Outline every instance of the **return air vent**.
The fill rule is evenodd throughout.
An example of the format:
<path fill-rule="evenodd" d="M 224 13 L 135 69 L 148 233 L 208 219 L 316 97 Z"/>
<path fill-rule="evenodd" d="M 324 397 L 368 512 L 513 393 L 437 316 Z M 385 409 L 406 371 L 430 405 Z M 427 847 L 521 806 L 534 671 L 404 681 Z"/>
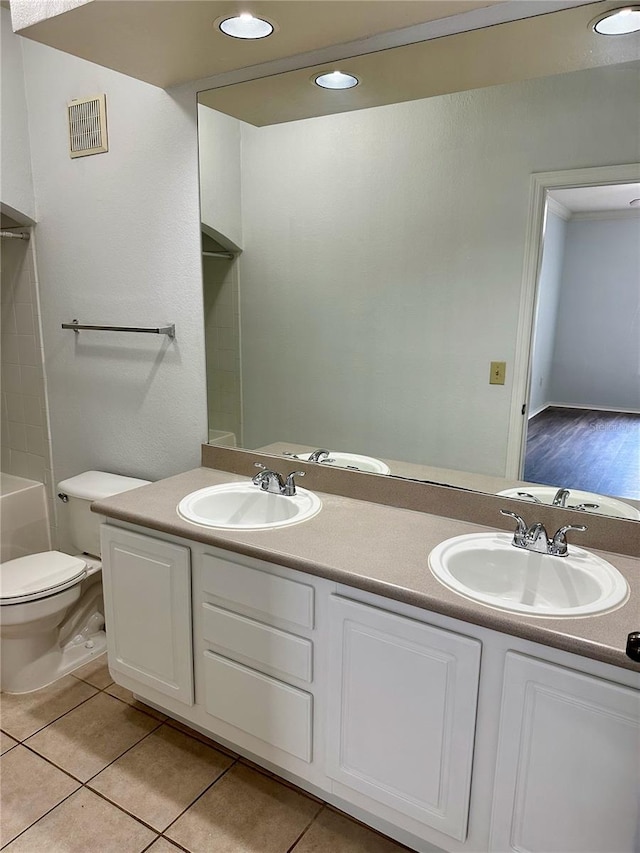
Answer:
<path fill-rule="evenodd" d="M 108 148 L 106 117 L 106 107 L 105 94 L 74 100 L 68 104 L 69 136 L 69 145 L 70 157 L 73 158 L 107 152 Z"/>

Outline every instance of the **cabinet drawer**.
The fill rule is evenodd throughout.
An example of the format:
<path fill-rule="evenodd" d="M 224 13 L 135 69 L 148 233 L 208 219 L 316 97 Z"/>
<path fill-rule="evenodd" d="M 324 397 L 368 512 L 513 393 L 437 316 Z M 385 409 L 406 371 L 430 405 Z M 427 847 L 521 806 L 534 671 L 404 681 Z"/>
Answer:
<path fill-rule="evenodd" d="M 288 579 L 206 554 L 203 557 L 202 586 L 204 591 L 221 600 L 244 610 L 263 618 L 270 617 L 290 623 L 306 629 L 312 629 L 314 625 L 314 590 L 312 586 Z"/>
<path fill-rule="evenodd" d="M 205 707 L 209 714 L 251 735 L 308 763 L 312 757 L 312 695 L 205 650 L 204 656 L 205 690 Z"/>
<path fill-rule="evenodd" d="M 209 604 L 203 603 L 203 636 L 206 642 L 233 658 L 277 677 L 292 677 L 307 682 L 312 681 L 312 645 L 310 641 Z"/>

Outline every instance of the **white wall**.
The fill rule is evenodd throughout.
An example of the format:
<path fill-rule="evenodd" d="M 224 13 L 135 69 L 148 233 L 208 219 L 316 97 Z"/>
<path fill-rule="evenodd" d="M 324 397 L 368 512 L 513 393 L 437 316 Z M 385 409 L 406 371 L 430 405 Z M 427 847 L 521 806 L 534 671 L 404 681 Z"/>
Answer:
<path fill-rule="evenodd" d="M 548 210 L 546 216 L 542 258 L 538 283 L 534 338 L 532 349 L 530 390 L 528 416 L 532 417 L 546 407 L 552 400 L 550 388 L 553 370 L 553 358 L 564 255 L 567 222 L 562 218 Z"/>
<path fill-rule="evenodd" d="M 0 8 L 0 41 L 1 55 L 0 94 L 0 122 L 2 126 L 2 144 L 0 148 L 0 202 L 10 215 L 14 212 L 20 215 L 17 221 L 36 220 L 36 211 L 31 166 L 28 120 L 24 83 L 22 48 L 23 40 L 13 35 L 11 27 L 11 12 L 5 8 Z"/>
<path fill-rule="evenodd" d="M 568 224 L 553 369 L 553 377 L 550 393 L 553 401 L 569 405 L 640 411 L 640 218 L 629 219 L 571 220 Z"/>
<path fill-rule="evenodd" d="M 241 143 L 240 124 L 238 120 L 203 106 L 198 106 L 198 125 L 201 219 L 211 237 L 219 238 L 226 247 L 233 249 L 242 247 L 241 183 Z"/>
<path fill-rule="evenodd" d="M 296 441 L 495 474 L 504 473 L 512 374 L 531 173 L 635 161 L 638 153 L 637 97 L 638 70 L 619 68 L 596 70 L 258 129 L 242 128 L 244 252 L 240 260 L 245 441 L 249 447 L 276 440 Z M 490 360 L 507 360 L 507 385 L 488 385 Z"/>
<path fill-rule="evenodd" d="M 199 444 L 206 439 L 206 404 L 199 226 L 195 94 L 179 102 L 162 90 L 28 40 L 22 40 L 35 189 L 38 204 L 37 247 L 50 404 L 54 468 L 58 479 L 91 468 L 156 479 L 199 465 Z M 106 92 L 110 152 L 71 161 L 67 148 L 66 106 L 69 100 Z M 88 323 L 153 326 L 176 322 L 176 341 L 163 336 L 63 331 L 60 325 L 75 318 Z"/>

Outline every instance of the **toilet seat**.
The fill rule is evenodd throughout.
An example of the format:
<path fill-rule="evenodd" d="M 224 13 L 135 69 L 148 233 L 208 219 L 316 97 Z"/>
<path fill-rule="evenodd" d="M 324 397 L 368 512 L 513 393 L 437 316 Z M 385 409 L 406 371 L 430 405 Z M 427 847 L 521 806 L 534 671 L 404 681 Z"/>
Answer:
<path fill-rule="evenodd" d="M 56 551 L 48 551 L 22 557 L 0 564 L 0 605 L 20 604 L 53 595 L 75 585 L 87 575 L 87 563 L 82 559 Z"/>

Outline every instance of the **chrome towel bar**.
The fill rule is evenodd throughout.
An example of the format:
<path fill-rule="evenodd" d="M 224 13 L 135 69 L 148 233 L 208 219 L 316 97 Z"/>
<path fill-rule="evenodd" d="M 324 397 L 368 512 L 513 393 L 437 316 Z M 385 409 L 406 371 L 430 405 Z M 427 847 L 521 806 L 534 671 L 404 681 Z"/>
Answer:
<path fill-rule="evenodd" d="M 118 332 L 129 332 L 167 335 L 171 339 L 175 338 L 175 324 L 162 327 L 131 327 L 100 325 L 81 324 L 75 319 L 70 323 L 62 323 L 61 329 L 69 329 L 74 330 L 77 334 L 81 330 L 111 331 Z"/>

